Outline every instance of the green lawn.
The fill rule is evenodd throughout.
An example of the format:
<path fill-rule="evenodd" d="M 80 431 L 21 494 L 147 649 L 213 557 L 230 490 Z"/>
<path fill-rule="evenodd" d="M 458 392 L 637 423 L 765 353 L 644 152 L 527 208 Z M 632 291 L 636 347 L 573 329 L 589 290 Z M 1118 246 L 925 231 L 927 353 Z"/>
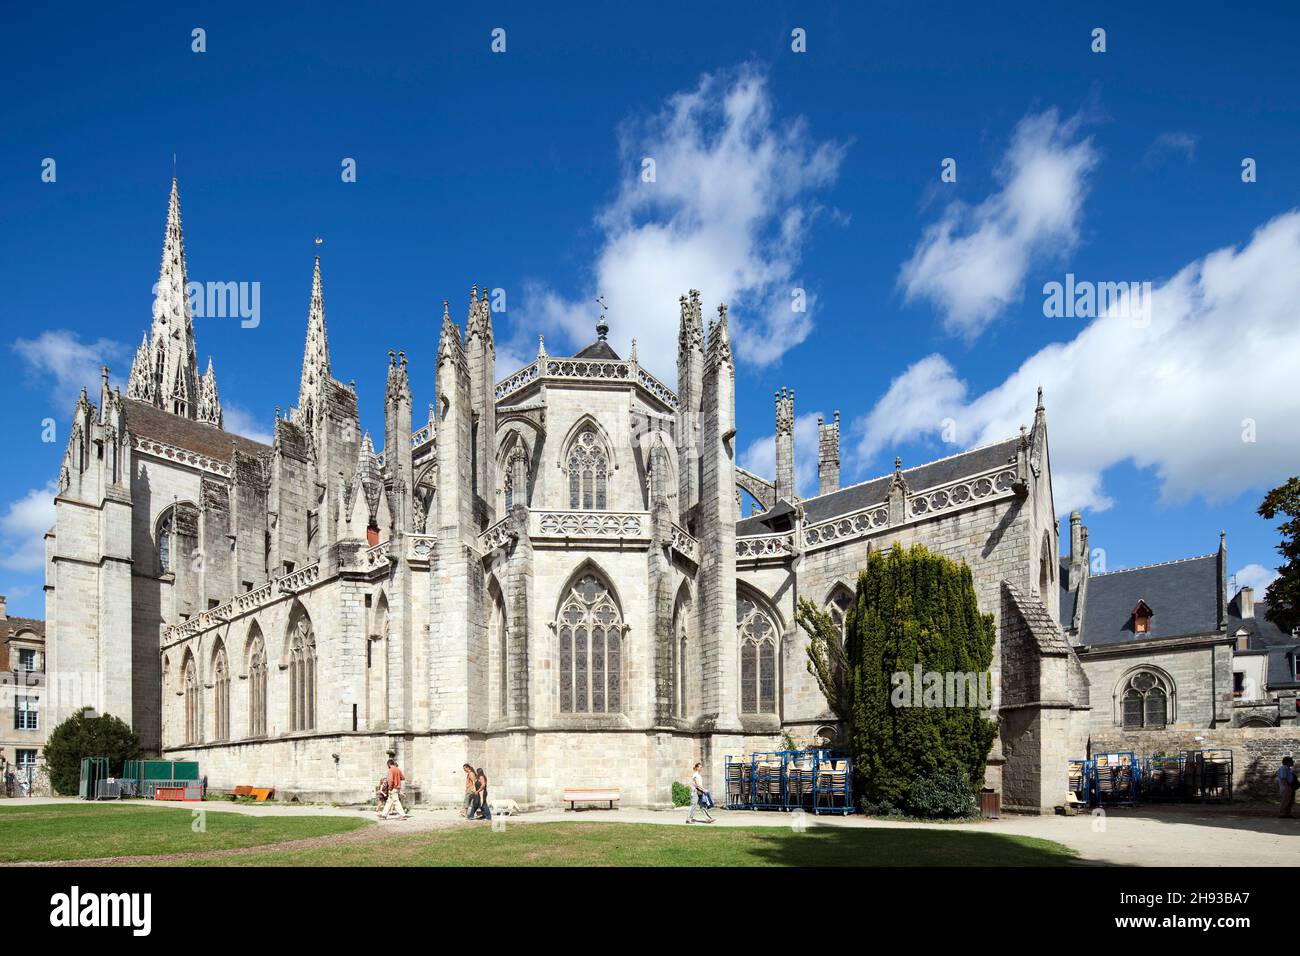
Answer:
<path fill-rule="evenodd" d="M 480 825 L 338 846 L 292 850 L 270 849 L 240 856 L 239 866 L 715 866 L 719 867 L 844 865 L 877 866 L 971 865 L 976 866 L 1061 866 L 1074 860 L 1074 851 L 1057 843 L 1034 838 L 954 829 L 814 828 L 800 835 L 782 827 L 718 828 L 678 825 L 581 823 L 512 824 L 502 833 Z M 222 865 L 222 860 L 181 860 L 187 865 Z"/>
<path fill-rule="evenodd" d="M 347 832 L 369 824 L 365 819 L 340 817 L 279 816 L 257 817 L 212 809 L 208 803 L 178 808 L 143 807 L 126 804 L 53 804 L 24 807 L 7 800 L 8 806 L 0 805 L 0 862 L 63 860 L 195 852 L 266 845 L 285 841 Z M 205 832 L 194 832 L 192 809 L 205 809 Z"/>

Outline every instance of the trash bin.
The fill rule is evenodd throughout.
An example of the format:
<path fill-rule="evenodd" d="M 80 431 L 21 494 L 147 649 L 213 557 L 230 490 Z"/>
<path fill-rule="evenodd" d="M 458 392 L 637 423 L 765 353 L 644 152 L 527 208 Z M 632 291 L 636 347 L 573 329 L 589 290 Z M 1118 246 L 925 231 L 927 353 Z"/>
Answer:
<path fill-rule="evenodd" d="M 979 800 L 980 816 L 984 819 L 1000 819 L 1000 794 L 989 788 L 985 788 L 980 791 Z"/>

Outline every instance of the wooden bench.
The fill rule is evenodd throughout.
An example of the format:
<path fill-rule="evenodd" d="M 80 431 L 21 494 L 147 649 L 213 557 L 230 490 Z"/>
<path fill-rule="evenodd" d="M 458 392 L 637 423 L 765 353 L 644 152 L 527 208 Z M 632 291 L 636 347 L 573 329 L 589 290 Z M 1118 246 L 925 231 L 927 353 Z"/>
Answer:
<path fill-rule="evenodd" d="M 265 802 L 274 792 L 274 788 L 261 788 L 243 785 L 239 785 L 234 788 L 233 793 L 233 797 L 252 797 L 259 802 Z"/>
<path fill-rule="evenodd" d="M 569 809 L 576 810 L 576 802 L 595 803 L 604 802 L 608 803 L 608 809 L 614 809 L 614 804 L 620 800 L 620 789 L 615 787 L 605 787 L 603 788 L 565 788 L 562 793 L 562 802 L 569 804 Z"/>

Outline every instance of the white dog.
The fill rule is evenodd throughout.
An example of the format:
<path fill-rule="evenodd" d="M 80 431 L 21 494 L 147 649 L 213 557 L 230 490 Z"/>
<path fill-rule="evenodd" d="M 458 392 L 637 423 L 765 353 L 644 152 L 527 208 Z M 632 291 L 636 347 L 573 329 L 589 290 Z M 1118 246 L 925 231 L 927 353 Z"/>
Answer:
<path fill-rule="evenodd" d="M 495 815 L 505 816 L 516 815 L 520 812 L 517 802 L 509 798 L 501 800 L 493 800 L 491 803 L 492 813 Z"/>

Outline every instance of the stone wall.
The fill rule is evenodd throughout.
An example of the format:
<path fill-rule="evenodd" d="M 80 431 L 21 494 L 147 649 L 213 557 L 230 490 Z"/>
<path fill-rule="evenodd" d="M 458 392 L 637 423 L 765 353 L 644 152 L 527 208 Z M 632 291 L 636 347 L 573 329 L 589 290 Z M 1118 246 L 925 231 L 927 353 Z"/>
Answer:
<path fill-rule="evenodd" d="M 1300 728 L 1221 728 L 1213 730 L 1197 729 L 1127 732 L 1117 731 L 1095 734 L 1090 738 L 1088 756 L 1098 753 L 1131 751 L 1141 758 L 1162 754 L 1175 754 L 1181 751 L 1226 748 L 1233 750 L 1234 799 L 1255 799 L 1268 801 L 1277 800 L 1276 773 L 1283 756 L 1292 755 L 1300 762 Z M 1066 769 L 1062 765 L 1057 773 L 1064 788 Z"/>

